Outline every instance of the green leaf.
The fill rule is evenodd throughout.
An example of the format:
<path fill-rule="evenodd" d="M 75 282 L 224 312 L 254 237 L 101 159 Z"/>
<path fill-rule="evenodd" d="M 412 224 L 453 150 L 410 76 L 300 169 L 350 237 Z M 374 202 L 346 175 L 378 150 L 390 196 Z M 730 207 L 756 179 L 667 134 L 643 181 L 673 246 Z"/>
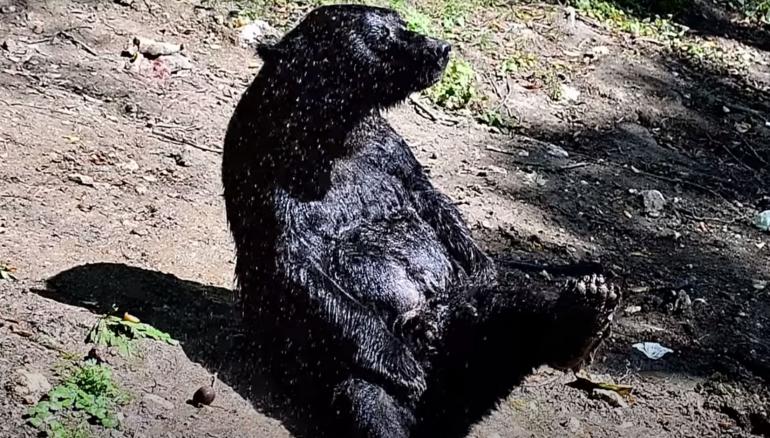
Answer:
<path fill-rule="evenodd" d="M 120 425 L 116 417 L 110 416 L 105 416 L 100 419 L 101 421 L 102 426 L 109 429 L 116 428 Z"/>
<path fill-rule="evenodd" d="M 35 416 L 28 419 L 29 424 L 36 428 L 40 429 L 45 423 L 44 422 L 41 418 Z"/>

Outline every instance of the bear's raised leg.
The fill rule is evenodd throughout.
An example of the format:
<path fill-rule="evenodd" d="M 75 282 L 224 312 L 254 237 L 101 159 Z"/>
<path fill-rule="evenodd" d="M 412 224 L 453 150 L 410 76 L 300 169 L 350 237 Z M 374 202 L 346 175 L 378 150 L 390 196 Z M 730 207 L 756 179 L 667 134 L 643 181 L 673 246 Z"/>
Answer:
<path fill-rule="evenodd" d="M 590 361 L 595 350 L 598 346 L 609 334 L 614 312 L 617 307 L 620 295 L 612 284 L 607 284 L 602 276 L 592 275 L 569 281 L 566 288 L 559 297 L 553 309 L 555 324 L 553 331 L 554 336 L 548 340 L 544 346 L 548 351 L 544 351 L 548 358 L 548 364 L 556 368 L 577 370 L 586 362 Z"/>
<path fill-rule="evenodd" d="M 591 276 L 569 281 L 560 286 L 519 275 L 501 281 L 501 286 L 491 289 L 477 288 L 458 298 L 458 304 L 449 314 L 450 321 L 444 333 L 440 353 L 431 364 L 428 381 L 428 389 L 421 399 L 417 412 L 419 423 L 415 436 L 463 437 L 471 425 L 476 422 L 538 366 L 546 364 L 562 369 L 576 367 L 583 363 L 608 333 L 613 314 L 618 304 L 618 293 L 599 276 Z"/>
<path fill-rule="evenodd" d="M 333 409 L 336 409 L 341 436 L 355 438 L 410 438 L 410 430 L 414 423 L 414 417 L 412 411 L 401 404 L 381 387 L 361 379 L 351 378 L 338 385 L 335 392 Z"/>

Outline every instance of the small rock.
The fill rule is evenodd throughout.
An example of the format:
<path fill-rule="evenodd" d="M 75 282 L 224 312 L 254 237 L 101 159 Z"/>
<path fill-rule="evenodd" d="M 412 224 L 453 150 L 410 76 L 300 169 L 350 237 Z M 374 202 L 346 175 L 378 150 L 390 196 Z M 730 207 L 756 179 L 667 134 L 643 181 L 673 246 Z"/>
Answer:
<path fill-rule="evenodd" d="M 174 54 L 184 49 L 184 45 L 180 44 L 156 41 L 151 39 L 137 36 L 132 40 L 133 44 L 139 52 L 146 56 L 155 57 Z"/>
<path fill-rule="evenodd" d="M 130 172 L 133 172 L 139 169 L 139 167 L 138 162 L 137 164 L 135 160 L 130 160 L 126 162 L 118 164 L 118 168 L 124 169 Z"/>
<path fill-rule="evenodd" d="M 4 14 L 11 14 L 16 12 L 16 6 L 12 5 L 4 5 L 0 7 L 0 12 L 2 12 Z"/>
<path fill-rule="evenodd" d="M 599 46 L 593 47 L 590 51 L 591 55 L 595 57 L 597 57 L 607 55 L 610 53 L 609 47 L 601 45 L 603 46 Z"/>
<path fill-rule="evenodd" d="M 583 427 L 578 419 L 574 417 L 570 417 L 567 421 L 565 425 L 566 428 L 573 434 L 579 433 Z"/>
<path fill-rule="evenodd" d="M 662 194 L 662 193 L 656 190 L 645 190 L 640 192 L 642 199 L 644 207 L 645 213 L 651 217 L 658 217 L 661 213 L 666 204 L 666 200 Z"/>
<path fill-rule="evenodd" d="M 172 54 L 174 55 L 164 56 L 163 59 L 170 73 L 177 73 L 181 71 L 190 70 L 192 69 L 192 62 L 185 56 L 181 54 Z"/>
<path fill-rule="evenodd" d="M 136 193 L 140 195 L 143 195 L 147 193 L 147 189 L 145 186 L 141 185 L 136 185 L 135 188 Z"/>
<path fill-rule="evenodd" d="M 255 48 L 260 44 L 271 40 L 279 36 L 279 32 L 268 23 L 261 20 L 256 20 L 242 27 L 239 37 L 241 46 L 245 48 Z"/>
<path fill-rule="evenodd" d="M 179 152 L 181 153 L 175 153 L 170 155 L 174 160 L 177 165 L 183 167 L 191 167 L 192 163 L 190 159 L 188 154 L 183 152 Z"/>
<path fill-rule="evenodd" d="M 151 175 L 145 175 L 141 178 L 148 182 L 157 182 L 157 178 L 155 176 Z"/>
<path fill-rule="evenodd" d="M 614 407 L 627 408 L 628 404 L 621 395 L 614 391 L 599 388 L 595 388 L 592 392 L 592 397 L 596 399 L 601 400 L 609 404 Z"/>
<path fill-rule="evenodd" d="M 569 158 L 569 154 L 566 150 L 559 146 L 549 143 L 545 143 L 546 152 L 550 155 L 555 157 L 562 158 Z"/>
<path fill-rule="evenodd" d="M 768 280 L 756 279 L 752 279 L 752 285 L 755 290 L 760 291 L 765 290 L 768 284 Z"/>
<path fill-rule="evenodd" d="M 11 39 L 7 39 L 2 42 L 2 49 L 12 53 L 16 50 L 17 46 L 16 42 Z"/>
<path fill-rule="evenodd" d="M 157 395 L 148 393 L 143 395 L 142 399 L 142 403 L 146 406 L 153 408 L 157 408 L 159 410 L 168 412 L 174 409 L 173 403 Z"/>
<path fill-rule="evenodd" d="M 575 102 L 579 100 L 581 93 L 577 88 L 564 84 L 560 84 L 561 91 L 561 95 L 564 100 L 571 102 Z"/>
<path fill-rule="evenodd" d="M 131 229 L 129 233 L 133 235 L 139 236 L 142 237 L 146 236 L 149 234 L 147 230 L 138 228 L 134 228 L 136 229 Z"/>
<path fill-rule="evenodd" d="M 25 370 L 19 370 L 17 373 L 12 390 L 15 394 L 22 398 L 23 401 L 28 404 L 34 404 L 45 394 L 53 388 L 47 379 L 43 374 L 32 372 Z"/>
<path fill-rule="evenodd" d="M 93 178 L 85 175 L 79 174 L 70 174 L 67 178 L 71 181 L 76 182 L 82 185 L 93 187 L 95 183 Z"/>

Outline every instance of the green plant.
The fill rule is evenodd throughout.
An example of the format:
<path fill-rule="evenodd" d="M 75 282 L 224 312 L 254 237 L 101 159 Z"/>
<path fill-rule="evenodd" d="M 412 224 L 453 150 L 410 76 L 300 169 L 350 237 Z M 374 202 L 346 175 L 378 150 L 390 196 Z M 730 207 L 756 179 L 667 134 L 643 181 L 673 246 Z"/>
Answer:
<path fill-rule="evenodd" d="M 473 98 L 477 96 L 476 83 L 476 74 L 471 65 L 466 61 L 460 58 L 452 57 L 449 62 L 442 80 L 427 90 L 426 95 L 436 104 L 450 110 L 455 110 L 467 107 Z"/>
<path fill-rule="evenodd" d="M 27 422 L 48 436 L 56 438 L 79 438 L 88 436 L 86 421 L 110 429 L 117 428 L 119 423 L 115 409 L 118 405 L 128 403 L 128 395 L 117 387 L 112 378 L 111 370 L 106 366 L 88 362 L 81 366 L 75 367 L 70 376 L 54 388 L 39 402 L 27 412 Z"/>
<path fill-rule="evenodd" d="M 671 15 L 664 18 L 657 16 L 640 19 L 606 0 L 573 0 L 573 5 L 584 15 L 603 22 L 609 28 L 656 40 L 666 46 L 674 52 L 697 63 L 707 63 L 714 67 L 722 69 L 729 68 L 742 68 L 745 64 L 742 54 L 732 50 L 728 50 L 700 37 L 691 34 L 686 26 L 674 22 Z M 640 15 L 642 9 L 638 3 L 626 3 L 626 9 Z M 770 0 L 744 0 L 746 5 L 750 3 L 757 5 L 764 3 L 770 13 Z M 672 10 L 681 9 L 681 5 L 675 1 L 667 9 Z M 759 11 L 764 6 L 757 6 Z M 746 6 L 750 9 L 754 6 Z"/>
<path fill-rule="evenodd" d="M 440 5 L 440 9 L 439 13 L 441 18 L 442 25 L 445 32 L 452 33 L 456 27 L 466 27 L 466 18 L 475 6 L 472 1 L 462 0 L 443 0 Z"/>
<path fill-rule="evenodd" d="M 563 90 L 562 85 L 557 76 L 554 72 L 549 70 L 544 72 L 540 75 L 540 79 L 542 80 L 545 93 L 550 99 L 554 101 L 558 101 L 562 99 L 563 95 Z"/>
<path fill-rule="evenodd" d="M 173 345 L 177 345 L 178 341 L 174 340 L 168 333 L 159 330 L 148 324 L 139 322 L 126 317 L 122 318 L 112 315 L 108 315 L 101 318 L 88 333 L 86 342 L 109 347 L 115 347 L 122 356 L 129 357 L 135 353 L 134 340 L 139 339 L 147 338 Z"/>
<path fill-rule="evenodd" d="M 410 4 L 405 0 L 389 0 L 389 6 L 398 12 L 406 23 L 409 30 L 427 35 L 437 35 L 437 30 L 430 17 L 420 10 Z"/>
<path fill-rule="evenodd" d="M 500 67 L 500 70 L 503 75 L 531 70 L 537 66 L 539 62 L 537 55 L 529 52 L 523 52 L 517 50 L 509 55 L 502 63 Z"/>
<path fill-rule="evenodd" d="M 736 0 L 733 6 L 736 9 L 746 17 L 750 21 L 756 21 L 767 24 L 770 24 L 770 0 Z"/>
<path fill-rule="evenodd" d="M 476 117 L 476 119 L 479 123 L 505 131 L 507 131 L 516 128 L 518 125 L 516 120 L 503 114 L 499 110 L 491 109 L 483 109 Z"/>

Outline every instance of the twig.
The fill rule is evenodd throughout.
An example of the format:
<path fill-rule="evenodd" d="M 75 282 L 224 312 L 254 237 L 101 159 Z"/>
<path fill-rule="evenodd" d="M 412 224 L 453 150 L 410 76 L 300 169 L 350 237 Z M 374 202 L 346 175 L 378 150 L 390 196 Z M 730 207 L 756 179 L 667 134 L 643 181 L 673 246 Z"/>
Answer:
<path fill-rule="evenodd" d="M 743 139 L 743 144 L 749 149 L 757 160 L 761 162 L 764 166 L 768 166 L 768 162 L 758 154 L 758 153 L 749 141 L 743 134 L 739 133 L 738 134 L 742 141 Z"/>
<path fill-rule="evenodd" d="M 516 156 L 517 156 L 517 154 L 511 151 L 504 150 L 496 147 L 494 146 L 486 146 L 486 148 L 485 149 L 490 151 L 507 155 Z"/>
<path fill-rule="evenodd" d="M 418 114 L 435 122 L 438 122 L 448 126 L 453 126 L 459 123 L 459 121 L 451 118 L 439 116 L 429 108 L 413 95 L 409 96 L 409 100 L 418 110 Z"/>
<path fill-rule="evenodd" d="M 201 150 L 218 154 L 222 154 L 222 150 L 217 148 L 213 148 L 206 146 L 201 145 L 183 137 L 182 138 L 178 138 L 171 135 L 170 134 L 155 130 L 151 130 L 151 134 L 179 145 L 185 145 Z"/>
<path fill-rule="evenodd" d="M 79 26 L 75 26 L 67 28 L 46 36 L 45 38 L 37 40 L 27 40 L 23 42 L 29 45 L 34 45 L 44 43 L 49 43 L 55 39 L 58 35 L 72 31 L 83 29 L 88 29 L 90 30 L 94 28 L 89 25 L 83 25 Z"/>
<path fill-rule="evenodd" d="M 68 111 L 58 109 L 41 107 L 21 102 L 5 101 L 7 100 L 0 99 L 0 103 L 2 103 L 8 106 L 18 106 L 41 110 L 46 110 L 51 112 L 58 113 L 71 116 L 76 116 L 76 114 Z"/>
<path fill-rule="evenodd" d="M 187 131 L 196 131 L 201 129 L 195 126 L 185 125 L 167 122 L 159 122 L 154 124 L 155 127 L 160 128 L 173 129 L 177 129 Z"/>
<path fill-rule="evenodd" d="M 559 170 L 568 170 L 585 167 L 590 165 L 593 163 L 583 162 L 580 162 L 576 163 L 565 165 L 559 168 Z"/>
<path fill-rule="evenodd" d="M 734 154 L 724 143 L 720 143 L 720 146 L 739 164 L 747 169 L 753 173 L 755 170 L 750 166 Z"/>
<path fill-rule="evenodd" d="M 72 35 L 65 31 L 59 31 L 56 35 L 62 36 L 70 40 L 76 45 L 80 47 L 90 54 L 97 57 L 101 56 L 98 53 L 85 43 L 79 40 Z"/>
<path fill-rule="evenodd" d="M 5 315 L 0 315 L 0 320 L 2 320 L 11 324 L 20 324 L 20 321 L 16 319 L 4 316 Z"/>
<path fill-rule="evenodd" d="M 421 102 L 416 98 L 410 94 L 409 101 L 419 110 L 421 110 L 417 112 L 424 117 L 427 115 L 426 119 L 427 118 L 434 122 L 438 120 L 438 117 L 428 108 Z"/>
<path fill-rule="evenodd" d="M 493 77 L 489 74 L 484 74 L 485 79 L 487 80 L 494 89 L 495 93 L 498 97 L 499 101 L 498 105 L 494 109 L 494 111 L 499 111 L 505 104 L 510 96 L 512 90 L 506 79 L 507 92 L 504 96 L 498 87 L 497 81 L 495 81 Z"/>
<path fill-rule="evenodd" d="M 729 220 L 719 219 L 721 218 L 701 217 L 696 215 L 688 211 L 678 207 L 677 206 L 676 211 L 688 218 L 699 221 L 710 222 L 715 222 L 727 225 L 731 225 L 740 220 L 746 219 L 750 216 L 744 214 L 733 218 Z"/>
<path fill-rule="evenodd" d="M 583 161 L 575 163 L 567 164 L 559 167 L 551 166 L 546 163 L 535 163 L 525 162 L 514 160 L 519 165 L 535 167 L 540 168 L 549 168 L 555 171 L 563 171 L 575 169 L 584 167 L 592 165 L 593 163 Z M 486 150 L 511 156 L 518 156 L 518 154 L 514 152 L 501 149 L 494 146 L 486 146 Z"/>

